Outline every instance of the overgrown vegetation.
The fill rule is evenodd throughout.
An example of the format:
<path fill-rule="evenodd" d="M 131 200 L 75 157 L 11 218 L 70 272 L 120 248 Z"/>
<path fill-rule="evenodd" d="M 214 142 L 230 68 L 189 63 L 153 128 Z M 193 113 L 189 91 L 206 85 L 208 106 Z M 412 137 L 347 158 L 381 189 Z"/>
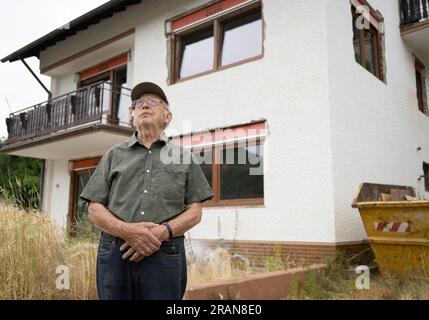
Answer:
<path fill-rule="evenodd" d="M 0 259 L 2 268 L 0 268 L 0 299 L 97 299 L 95 274 L 96 270 L 96 259 L 98 236 L 87 221 L 78 222 L 80 237 L 74 238 L 68 238 L 55 224 L 50 217 L 35 210 L 24 210 L 13 204 L 0 202 Z M 232 256 L 226 249 L 218 248 L 208 253 L 203 260 L 198 260 L 192 248 L 191 239 L 187 240 L 188 251 L 188 283 L 205 283 L 216 280 L 238 278 L 253 273 L 247 263 L 235 263 L 237 257 Z M 59 266 L 68 266 L 70 273 L 70 290 L 57 290 L 56 281 L 59 276 L 56 272 Z"/>
<path fill-rule="evenodd" d="M 362 265 L 375 266 L 372 251 L 368 250 L 366 255 L 357 260 L 349 257 L 343 253 L 339 253 L 335 259 L 330 261 L 326 261 L 326 268 L 318 271 L 308 271 L 303 279 L 293 278 L 291 291 L 287 299 L 347 299 L 378 300 L 429 299 L 429 277 L 425 277 L 416 279 L 405 278 L 401 279 L 392 277 L 387 278 L 381 276 L 376 268 L 373 268 L 370 274 L 369 289 L 358 289 L 356 285 L 356 279 L 358 275 L 355 272 L 355 266 Z"/>
<path fill-rule="evenodd" d="M 208 251 L 206 255 L 201 260 L 188 261 L 188 282 L 191 284 L 200 283 L 205 283 L 223 280 L 229 280 L 248 276 L 254 273 L 248 264 L 240 264 L 234 261 L 234 258 L 227 249 L 217 247 L 217 248 Z"/>
<path fill-rule="evenodd" d="M 0 197 L 9 202 L 14 203 L 25 209 L 33 209 L 38 208 L 39 196 L 41 162 L 40 160 L 15 156 L 11 156 L 6 154 L 0 153 Z M 2 146 L 4 142 L 0 142 L 0 146 Z"/>
<path fill-rule="evenodd" d="M 288 256 L 284 258 L 282 254 L 282 250 L 280 244 L 276 244 L 275 246 L 274 244 L 274 255 L 272 256 L 268 256 L 266 259 L 266 267 L 267 271 L 271 272 L 272 271 L 277 271 L 286 270 L 292 267 L 293 267 L 293 263 L 292 259 Z"/>
<path fill-rule="evenodd" d="M 101 230 L 95 226 L 88 220 L 88 216 L 86 214 L 82 217 L 78 216 L 76 221 L 74 224 L 73 229 L 73 233 L 76 239 L 79 240 L 87 241 L 91 241 L 95 239 L 99 239 L 101 235 Z"/>
<path fill-rule="evenodd" d="M 56 227 L 49 217 L 34 210 L 22 210 L 16 205 L 0 203 L 0 259 L 2 268 L 0 268 L 0 299 L 97 299 L 95 274 L 97 243 L 98 237 L 92 232 L 88 233 L 89 238 L 84 241 L 65 237 L 63 232 Z M 340 253 L 334 261 L 326 261 L 326 268 L 321 271 L 308 271 L 303 279 L 294 278 L 288 299 L 429 299 L 429 277 L 411 280 L 390 278 L 383 278 L 372 270 L 369 290 L 356 290 L 354 267 L 359 264 L 374 266 L 374 259 L 369 251 L 353 258 Z M 254 273 L 247 262 L 225 248 L 205 249 L 205 258 L 198 260 L 192 241 L 188 236 L 186 240 L 188 259 L 188 283 L 205 283 L 216 280 L 224 280 L 244 277 Z M 70 273 L 70 290 L 57 290 L 56 283 L 59 276 L 56 272 L 60 266 L 68 266 Z M 277 246 L 272 258 L 267 259 L 273 269 L 288 268 L 281 258 L 281 250 Z M 212 299 L 234 299 L 240 297 L 228 296 L 224 297 L 220 296 Z"/>
<path fill-rule="evenodd" d="M 54 224 L 49 217 L 34 210 L 29 211 L 20 209 L 15 205 L 0 203 L 0 259 L 1 263 L 0 276 L 0 299 L 96 299 L 95 278 L 96 246 L 91 245 L 91 243 L 67 239 L 62 232 Z M 59 290 L 56 286 L 57 278 L 62 275 L 56 273 L 62 265 L 69 268 L 70 290 Z"/>

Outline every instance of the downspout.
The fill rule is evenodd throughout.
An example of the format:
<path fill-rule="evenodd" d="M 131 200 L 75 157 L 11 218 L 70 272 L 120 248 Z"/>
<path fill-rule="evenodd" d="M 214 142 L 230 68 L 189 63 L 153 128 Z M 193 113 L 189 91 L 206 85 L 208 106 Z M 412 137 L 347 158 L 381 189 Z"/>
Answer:
<path fill-rule="evenodd" d="M 38 77 L 30 67 L 25 61 L 25 60 L 20 58 L 20 60 L 29 71 L 42 87 L 48 94 L 48 99 L 49 101 L 52 97 L 52 94 L 50 90 L 48 90 L 41 80 Z"/>

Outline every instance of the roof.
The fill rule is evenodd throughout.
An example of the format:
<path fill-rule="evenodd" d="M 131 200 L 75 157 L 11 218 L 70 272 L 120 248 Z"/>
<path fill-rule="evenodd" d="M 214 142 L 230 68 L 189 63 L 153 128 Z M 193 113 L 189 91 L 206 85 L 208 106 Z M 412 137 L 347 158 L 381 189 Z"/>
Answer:
<path fill-rule="evenodd" d="M 34 56 L 39 58 L 40 52 L 48 47 L 56 44 L 57 42 L 65 40 L 66 38 L 74 35 L 80 31 L 86 29 L 90 26 L 98 23 L 102 20 L 111 17 L 118 12 L 125 11 L 128 6 L 140 3 L 143 0 L 112 0 L 90 11 L 66 24 L 64 28 L 56 29 L 42 37 L 38 39 L 18 50 L 3 58 L 0 62 L 12 62 Z"/>

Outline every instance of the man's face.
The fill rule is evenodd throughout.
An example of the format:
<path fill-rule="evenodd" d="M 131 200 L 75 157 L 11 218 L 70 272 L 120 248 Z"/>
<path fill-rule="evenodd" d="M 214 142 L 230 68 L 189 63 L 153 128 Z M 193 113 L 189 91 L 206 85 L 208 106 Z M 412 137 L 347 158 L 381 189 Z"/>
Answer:
<path fill-rule="evenodd" d="M 158 95 L 150 93 L 146 93 L 141 96 L 137 101 L 144 102 L 143 104 L 139 103 L 133 112 L 133 121 L 134 127 L 138 128 L 155 127 L 160 129 L 164 129 L 172 120 L 172 114 L 166 108 L 162 99 Z"/>

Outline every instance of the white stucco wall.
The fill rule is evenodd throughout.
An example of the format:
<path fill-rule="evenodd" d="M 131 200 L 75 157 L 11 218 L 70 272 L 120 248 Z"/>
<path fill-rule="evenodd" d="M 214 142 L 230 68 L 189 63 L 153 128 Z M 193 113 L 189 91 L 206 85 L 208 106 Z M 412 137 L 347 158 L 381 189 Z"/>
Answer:
<path fill-rule="evenodd" d="M 65 228 L 67 225 L 67 219 L 69 200 L 70 180 L 70 176 L 68 172 L 68 160 L 47 160 L 47 168 L 45 176 L 45 189 L 44 191 L 45 195 L 44 200 L 46 201 L 44 204 L 45 211 L 53 218 L 58 225 Z"/>
<path fill-rule="evenodd" d="M 360 183 L 366 182 L 406 185 L 417 187 L 427 199 L 429 194 L 423 192 L 423 182 L 419 184 L 416 179 L 423 174 L 422 161 L 429 162 L 429 118 L 418 110 L 413 54 L 400 37 L 398 5 L 396 1 L 386 0 L 373 0 L 369 1 L 372 6 L 381 12 L 385 19 L 385 36 L 387 75 L 387 85 L 379 80 L 355 62 L 352 41 L 353 37 L 351 25 L 352 21 L 349 1 L 329 0 L 329 13 L 336 19 L 329 19 L 328 24 L 329 60 L 329 89 L 330 95 L 334 178 L 336 242 L 358 240 L 366 237 L 357 209 L 352 209 L 350 205 Z M 423 149 L 420 153 L 416 152 L 419 146 Z"/>
<path fill-rule="evenodd" d="M 76 90 L 77 88 L 77 84 L 75 76 L 75 74 L 63 74 L 65 75 L 61 75 L 54 77 L 52 77 L 51 86 L 51 90 L 53 97 L 59 96 Z"/>
<path fill-rule="evenodd" d="M 44 179 L 43 190 L 42 211 L 46 213 L 49 213 L 51 201 L 51 196 L 52 184 L 53 166 L 50 162 L 50 160 L 45 160 L 45 166 Z"/>

